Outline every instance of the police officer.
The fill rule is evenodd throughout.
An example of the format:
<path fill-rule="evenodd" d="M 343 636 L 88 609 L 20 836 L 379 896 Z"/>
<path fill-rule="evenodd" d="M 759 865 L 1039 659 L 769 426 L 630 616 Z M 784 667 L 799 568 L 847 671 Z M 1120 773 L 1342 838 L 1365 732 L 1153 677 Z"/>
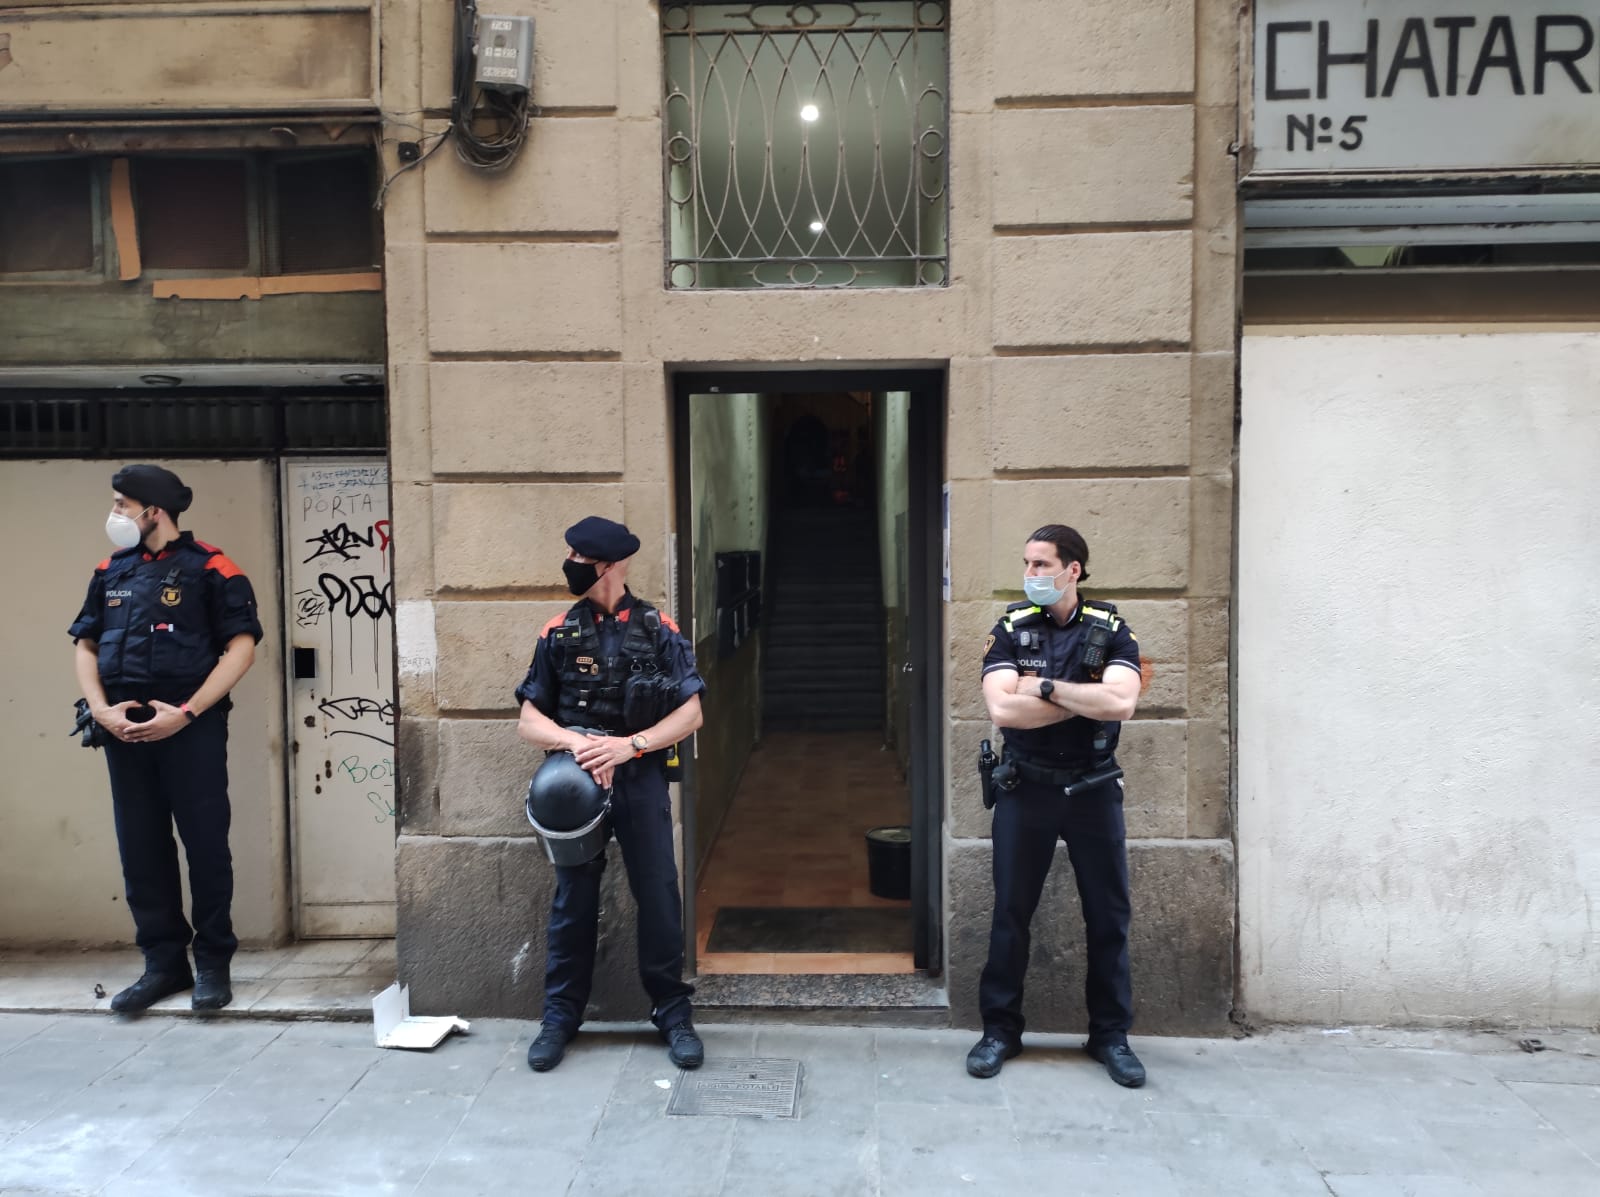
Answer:
<path fill-rule="evenodd" d="M 126 465 L 112 477 L 113 500 L 105 531 L 118 550 L 96 568 L 81 610 L 72 625 L 77 679 L 104 741 L 126 897 L 144 960 L 144 975 L 112 998 L 111 1010 L 129 1014 L 191 987 L 194 1010 L 217 1010 L 231 1002 L 229 966 L 237 944 L 231 925 L 232 872 L 226 754 L 228 694 L 252 664 L 262 633 L 250 580 L 220 550 L 178 530 L 177 517 L 191 505 L 192 493 L 175 474 L 156 465 Z M 172 831 L 175 822 L 189 867 L 193 928 L 184 916 L 179 868 Z M 187 953 L 193 941 L 194 973 Z"/>
<path fill-rule="evenodd" d="M 1120 775 L 1114 756 L 1121 722 L 1133 715 L 1141 687 L 1140 658 L 1135 638 L 1112 604 L 1081 599 L 1077 585 L 1088 578 L 1088 548 L 1082 536 L 1070 527 L 1052 523 L 1031 534 L 1024 550 L 1024 603 L 1012 604 L 988 637 L 981 685 L 991 720 L 1004 731 L 1005 753 L 992 779 L 994 908 L 988 959 L 978 986 L 984 1035 L 966 1057 L 972 1076 L 990 1078 L 1022 1050 L 1024 976 L 1029 962 L 1030 925 L 1060 837 L 1066 843 L 1083 909 L 1087 949 L 1088 1051 L 1121 1086 L 1139 1087 L 1146 1073 L 1126 1040 L 1133 1019 L 1128 937 L 1131 910 Z"/>
<path fill-rule="evenodd" d="M 653 1005 L 651 1016 L 676 1066 L 693 1069 L 703 1063 L 704 1048 L 692 1024 L 692 986 L 683 981 L 684 938 L 665 762 L 668 749 L 702 725 L 702 683 L 691 648 L 670 619 L 626 589 L 627 565 L 641 543 L 623 524 L 590 515 L 564 533 L 570 549 L 562 568 L 570 591 L 581 598 L 566 614 L 552 619 L 541 632 L 527 676 L 515 693 L 521 705 L 519 735 L 537 748 L 570 751 L 599 784 L 612 790 L 611 822 L 637 906 L 639 974 Z M 545 992 L 541 1030 L 527 1052 L 530 1067 L 540 1072 L 555 1068 L 580 1026 L 589 997 L 596 952 L 600 888 L 606 853 L 584 865 L 559 866 L 548 929 Z"/>

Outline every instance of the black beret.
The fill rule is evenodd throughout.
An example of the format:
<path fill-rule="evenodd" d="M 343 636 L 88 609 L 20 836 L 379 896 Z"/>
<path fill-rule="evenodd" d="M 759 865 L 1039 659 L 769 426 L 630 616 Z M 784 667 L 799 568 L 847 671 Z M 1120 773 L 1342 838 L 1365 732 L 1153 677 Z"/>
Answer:
<path fill-rule="evenodd" d="M 640 547 L 639 538 L 630 532 L 623 524 L 597 516 L 588 516 L 566 530 L 564 539 L 572 549 L 582 555 L 599 561 L 614 562 L 631 557 Z"/>
<path fill-rule="evenodd" d="M 113 490 L 151 506 L 162 508 L 171 515 L 180 514 L 192 504 L 193 491 L 184 485 L 175 473 L 153 464 L 133 464 L 124 466 L 114 474 L 112 481 Z"/>

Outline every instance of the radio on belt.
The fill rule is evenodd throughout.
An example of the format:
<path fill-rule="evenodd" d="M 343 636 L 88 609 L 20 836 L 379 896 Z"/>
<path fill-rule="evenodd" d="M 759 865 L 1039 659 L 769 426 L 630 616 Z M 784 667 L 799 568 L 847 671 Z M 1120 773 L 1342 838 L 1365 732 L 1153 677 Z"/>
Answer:
<path fill-rule="evenodd" d="M 533 71 L 534 23 L 532 17 L 480 14 L 477 21 L 475 82 L 478 86 L 513 93 L 527 92 L 531 90 Z"/>

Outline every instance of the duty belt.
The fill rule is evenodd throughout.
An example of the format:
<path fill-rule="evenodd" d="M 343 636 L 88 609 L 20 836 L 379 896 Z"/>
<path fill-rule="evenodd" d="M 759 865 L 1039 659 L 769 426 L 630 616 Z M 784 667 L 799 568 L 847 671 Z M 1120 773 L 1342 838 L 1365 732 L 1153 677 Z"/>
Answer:
<path fill-rule="evenodd" d="M 1005 755 L 1015 766 L 1019 775 L 1026 781 L 1062 789 L 1068 797 L 1122 777 L 1123 771 L 1110 756 L 1078 767 L 1054 768 L 1032 762 L 1008 750 Z"/>

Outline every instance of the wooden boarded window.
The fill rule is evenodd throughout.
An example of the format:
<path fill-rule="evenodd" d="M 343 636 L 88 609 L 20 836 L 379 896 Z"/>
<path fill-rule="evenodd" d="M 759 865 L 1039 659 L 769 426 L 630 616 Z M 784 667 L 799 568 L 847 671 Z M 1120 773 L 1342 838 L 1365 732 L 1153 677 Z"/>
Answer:
<path fill-rule="evenodd" d="M 374 176 L 370 159 L 366 155 L 342 154 L 280 161 L 273 168 L 273 197 L 278 238 L 277 272 L 289 274 L 376 269 L 378 256 L 374 207 Z"/>
<path fill-rule="evenodd" d="M 95 265 L 95 220 L 90 158 L 62 158 L 0 163 L 0 274 L 89 271 Z"/>
<path fill-rule="evenodd" d="M 149 269 L 245 272 L 252 270 L 249 165 L 242 159 L 197 157 L 135 158 L 133 173 L 135 206 L 143 266 L 148 273 Z"/>

